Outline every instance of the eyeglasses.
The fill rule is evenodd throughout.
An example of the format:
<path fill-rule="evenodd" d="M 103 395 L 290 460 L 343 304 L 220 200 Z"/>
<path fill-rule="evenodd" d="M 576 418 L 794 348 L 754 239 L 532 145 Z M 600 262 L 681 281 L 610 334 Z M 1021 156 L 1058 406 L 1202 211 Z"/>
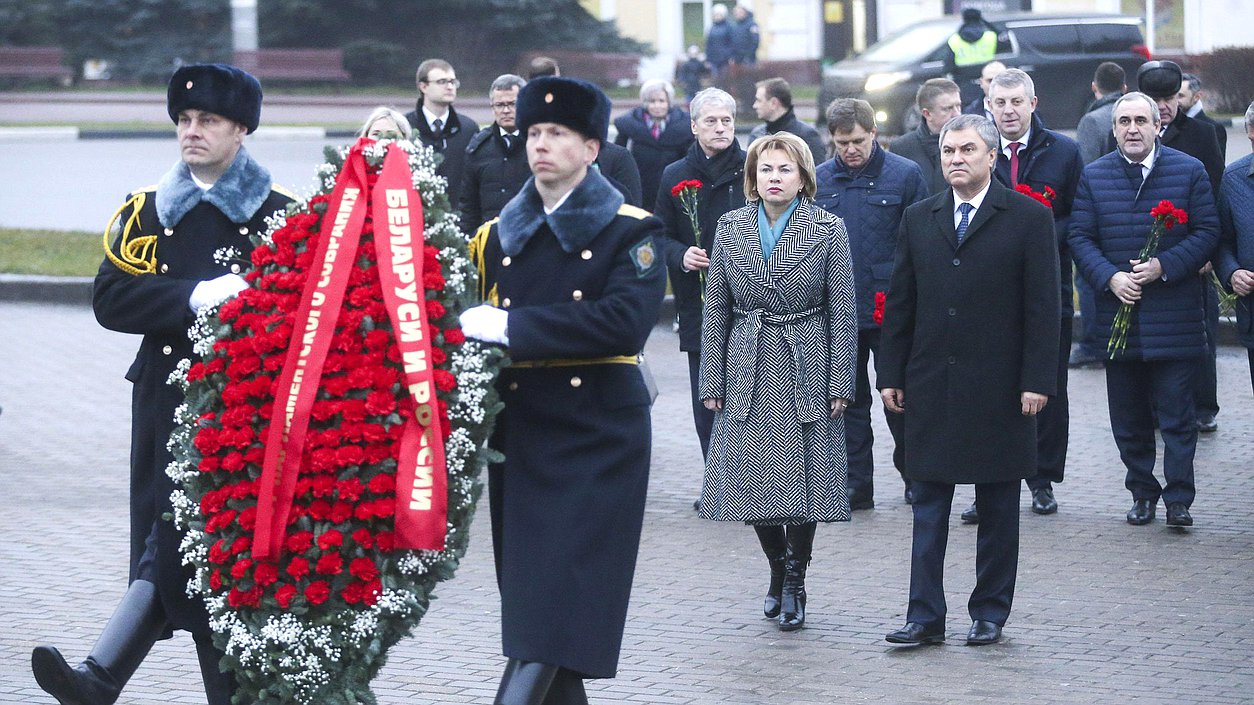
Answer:
<path fill-rule="evenodd" d="M 516 109 L 517 101 L 512 101 L 510 102 L 495 102 L 491 103 L 491 107 L 495 110 L 502 111 L 512 110 Z"/>
<path fill-rule="evenodd" d="M 454 88 L 458 88 L 461 85 L 459 80 L 455 78 L 444 78 L 431 81 L 423 81 L 428 84 L 434 83 L 442 87 L 446 87 L 450 86 Z"/>

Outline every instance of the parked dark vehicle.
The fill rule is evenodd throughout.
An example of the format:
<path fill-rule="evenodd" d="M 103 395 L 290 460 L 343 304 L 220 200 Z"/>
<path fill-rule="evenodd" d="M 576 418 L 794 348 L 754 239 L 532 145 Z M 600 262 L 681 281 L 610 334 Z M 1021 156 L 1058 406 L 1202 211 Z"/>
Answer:
<path fill-rule="evenodd" d="M 1089 84 L 1097 65 L 1107 60 L 1121 64 L 1130 77 L 1149 56 L 1138 17 L 1107 14 L 1056 14 L 1008 13 L 984 15 L 998 31 L 997 59 L 1009 67 L 1022 69 L 1032 76 L 1038 95 L 1044 96 L 1037 111 L 1048 127 L 1067 130 L 1077 125 L 1085 106 L 1093 99 Z M 881 133 L 901 134 L 917 126 L 919 117 L 914 101 L 917 88 L 930 78 L 945 77 L 944 59 L 949 38 L 960 24 L 959 17 L 948 16 L 907 26 L 878 42 L 859 55 L 825 67 L 819 97 L 820 128 L 827 103 L 838 97 L 862 98 L 874 106 Z"/>

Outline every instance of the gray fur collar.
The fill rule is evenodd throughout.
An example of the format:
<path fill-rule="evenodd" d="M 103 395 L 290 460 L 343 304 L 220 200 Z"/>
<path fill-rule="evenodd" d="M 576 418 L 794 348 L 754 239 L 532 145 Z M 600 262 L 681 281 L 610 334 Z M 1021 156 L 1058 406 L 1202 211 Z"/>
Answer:
<path fill-rule="evenodd" d="M 509 201 L 501 212 L 498 233 L 504 254 L 517 256 L 542 224 L 548 224 L 565 252 L 570 253 L 583 249 L 613 220 L 625 199 L 597 169 L 589 168 L 587 175 L 557 210 L 550 214 L 546 214 L 539 194 L 534 185 L 534 177 L 530 178 L 519 193 Z"/>
<path fill-rule="evenodd" d="M 203 201 L 215 206 L 232 222 L 242 224 L 249 221 L 270 195 L 272 186 L 270 172 L 251 159 L 245 148 L 241 146 L 232 164 L 217 182 L 208 190 L 203 190 L 193 181 L 188 165 L 181 161 L 163 176 L 157 187 L 156 204 L 159 220 L 163 227 L 175 227 L 190 210 Z"/>

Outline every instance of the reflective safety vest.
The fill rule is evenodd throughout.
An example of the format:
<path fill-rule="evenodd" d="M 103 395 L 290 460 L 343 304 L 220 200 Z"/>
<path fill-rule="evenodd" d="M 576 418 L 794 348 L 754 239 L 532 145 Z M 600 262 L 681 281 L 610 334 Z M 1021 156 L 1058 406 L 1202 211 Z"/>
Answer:
<path fill-rule="evenodd" d="M 953 52 L 955 66 L 966 66 L 987 63 L 995 58 L 997 43 L 997 33 L 988 29 L 976 42 L 969 43 L 960 37 L 959 33 L 955 33 L 948 39 L 948 46 Z"/>

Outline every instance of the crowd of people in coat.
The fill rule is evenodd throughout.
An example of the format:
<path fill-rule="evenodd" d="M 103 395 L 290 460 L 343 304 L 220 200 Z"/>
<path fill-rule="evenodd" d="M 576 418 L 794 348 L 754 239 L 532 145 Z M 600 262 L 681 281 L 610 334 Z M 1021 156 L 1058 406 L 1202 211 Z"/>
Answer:
<path fill-rule="evenodd" d="M 433 149 L 484 281 L 485 301 L 461 316 L 465 335 L 507 347 L 514 363 L 497 385 L 506 404 L 494 442 L 506 458 L 489 472 L 493 536 L 507 657 L 497 703 L 587 703 L 581 680 L 615 674 L 643 513 L 649 454 L 648 394 L 636 358 L 656 317 L 667 272 L 674 297 L 679 349 L 688 355 L 693 422 L 705 462 L 700 517 L 752 525 L 770 569 L 763 613 L 789 632 L 806 624 L 806 574 L 818 525 L 875 507 L 871 390 L 878 390 L 914 523 L 907 623 L 885 637 L 897 645 L 945 641 L 944 557 L 955 485 L 974 485 L 975 501 L 961 517 L 977 525 L 977 579 L 969 604 L 968 645 L 997 643 L 1011 611 L 1017 570 L 1020 484 L 1026 482 L 1034 514 L 1055 514 L 1067 459 L 1069 365 L 1104 364 L 1112 433 L 1126 468 L 1130 525 L 1151 524 L 1161 499 L 1169 527 L 1191 527 L 1197 434 L 1216 430 L 1214 275 L 1237 299 L 1238 331 L 1254 365 L 1254 166 L 1249 155 L 1224 168 L 1225 132 L 1201 110 L 1199 80 L 1168 60 L 1145 63 L 1131 92 L 1121 67 L 1103 63 L 1092 80 L 1093 101 L 1073 139 L 1043 123 L 1031 74 L 992 62 L 979 67 L 983 96 L 964 105 L 958 83 L 929 79 L 916 94 L 922 123 L 884 147 L 870 103 L 836 98 L 825 110 L 827 136 L 796 119 L 789 83 L 777 77 L 757 83 L 747 151 L 737 137 L 737 100 L 719 87 L 696 91 L 684 111 L 667 80 L 645 81 L 636 106 L 611 121 L 607 96 L 541 57 L 522 75 L 501 74 L 488 89 L 493 119 L 484 129 L 454 108 L 460 82 L 451 63 L 433 58 L 418 66 L 415 110 L 378 109 L 360 135 L 411 139 Z M 173 544 L 150 510 L 134 528 L 133 590 L 93 656 L 71 668 L 51 646 L 36 649 L 34 667 L 42 687 L 69 702 L 115 697 L 153 641 L 175 626 L 197 633 L 211 702 L 225 702 L 233 686 L 214 668 L 201 611 L 183 625 L 160 591 Z M 241 146 L 259 115 L 260 89 L 240 108 L 229 90 L 182 93 L 171 87 L 170 112 L 184 140 L 208 115 L 223 144 L 210 165 L 188 160 L 185 179 L 209 195 L 216 179 L 253 176 L 258 196 L 285 202 Z M 716 8 L 708 59 L 715 68 L 750 62 L 757 32 L 750 13 Z M 203 301 L 236 293 L 239 277 L 206 269 L 137 311 L 166 309 L 180 321 Z M 105 326 L 144 332 L 146 323 L 111 316 L 113 297 L 144 297 L 149 280 L 106 263 L 97 282 L 97 312 Z M 154 475 L 168 430 L 137 414 L 135 473 Z M 1187 213 L 1148 253 L 1142 251 L 1162 200 Z M 237 68 L 195 68 L 231 89 L 257 83 Z M 579 520 L 612 495 L 616 520 L 592 531 Z M 1133 311 L 1123 347 L 1108 342 L 1121 307 Z M 581 615 L 572 631 L 553 630 L 551 609 Z M 1078 296 L 1085 326 L 1073 351 L 1072 300 Z M 1163 484 L 1155 476 L 1155 431 L 1164 439 Z M 204 196 L 205 218 L 231 207 Z M 1254 102 L 1244 123 L 1254 146 Z"/>

